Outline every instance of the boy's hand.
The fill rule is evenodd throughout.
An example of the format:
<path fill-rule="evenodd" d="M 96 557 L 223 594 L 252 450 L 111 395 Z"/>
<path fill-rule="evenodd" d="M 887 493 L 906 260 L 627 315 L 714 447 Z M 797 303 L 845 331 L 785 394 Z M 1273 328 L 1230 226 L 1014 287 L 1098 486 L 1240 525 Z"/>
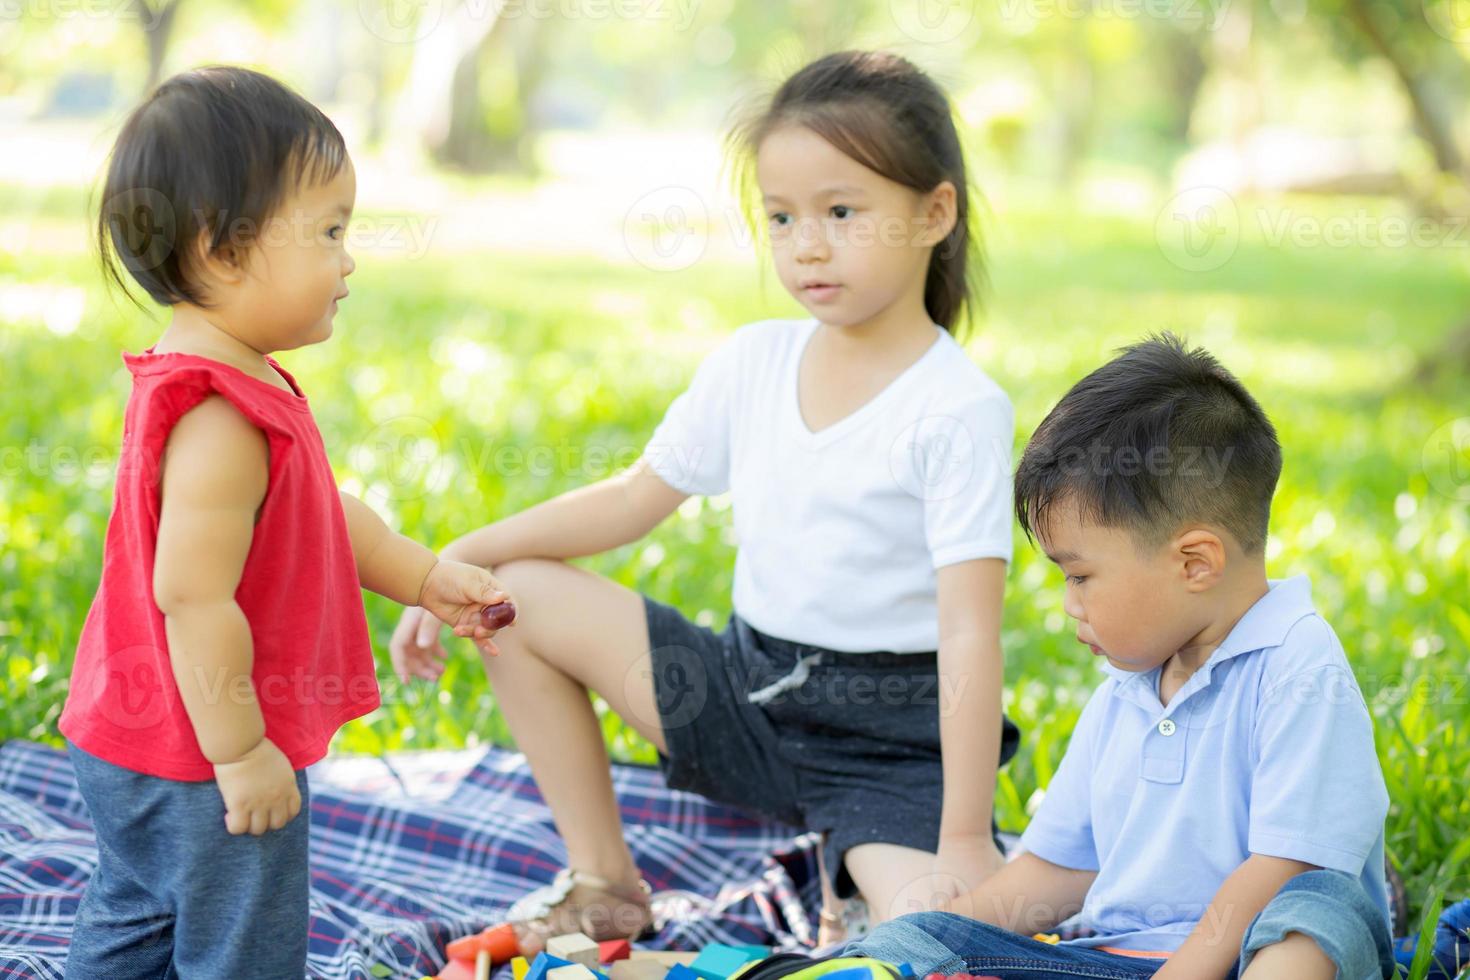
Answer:
<path fill-rule="evenodd" d="M 268 830 L 279 830 L 298 814 L 301 808 L 301 798 L 294 771 L 285 755 L 269 738 L 263 738 L 257 745 L 234 762 L 214 764 L 215 777 L 226 807 L 226 828 L 232 834 L 262 835 Z"/>
<path fill-rule="evenodd" d="M 499 653 L 491 639 L 499 631 L 486 628 L 480 616 L 482 608 L 510 600 L 510 596 L 486 569 L 452 560 L 440 560 L 430 571 L 422 587 L 418 605 L 452 627 L 455 635 L 472 639 L 483 649 Z"/>
<path fill-rule="evenodd" d="M 414 606 L 404 610 L 390 642 L 390 657 L 396 676 L 406 684 L 412 677 L 436 682 L 444 671 L 447 652 L 441 641 L 442 624 L 422 607 Z"/>

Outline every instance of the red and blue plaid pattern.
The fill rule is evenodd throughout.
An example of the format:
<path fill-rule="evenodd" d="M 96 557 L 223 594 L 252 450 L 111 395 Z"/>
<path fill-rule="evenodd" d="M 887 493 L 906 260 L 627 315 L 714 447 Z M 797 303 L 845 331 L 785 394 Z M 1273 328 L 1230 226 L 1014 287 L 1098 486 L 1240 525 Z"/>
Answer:
<path fill-rule="evenodd" d="M 308 977 L 344 980 L 431 975 L 443 965 L 446 942 L 494 924 L 514 900 L 554 877 L 566 854 L 522 756 L 491 748 L 448 795 L 391 797 L 311 776 L 311 914 Z M 796 948 L 812 941 L 819 896 L 814 837 L 666 787 L 657 770 L 618 765 L 613 776 L 630 846 L 655 895 L 658 934 L 644 946 L 693 949 L 715 942 Z M 78 901 L 96 862 L 95 838 L 64 752 L 36 743 L 13 741 L 0 746 L 0 978 L 60 980 Z"/>

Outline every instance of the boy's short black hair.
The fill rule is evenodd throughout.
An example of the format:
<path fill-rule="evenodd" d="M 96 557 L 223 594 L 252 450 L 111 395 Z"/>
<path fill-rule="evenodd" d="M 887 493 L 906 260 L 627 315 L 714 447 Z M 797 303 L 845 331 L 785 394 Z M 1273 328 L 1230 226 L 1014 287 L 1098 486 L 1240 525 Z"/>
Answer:
<path fill-rule="evenodd" d="M 157 302 L 168 306 L 185 301 L 206 306 L 208 301 L 190 267 L 189 254 L 203 232 L 211 252 L 226 243 L 248 246 L 274 211 L 294 188 L 332 180 L 348 156 L 338 128 L 314 105 L 281 83 L 261 73 L 240 67 L 210 66 L 177 74 L 161 84 L 125 121 L 110 155 L 95 234 L 105 274 L 127 293 L 123 269 Z"/>
<path fill-rule="evenodd" d="M 1018 519 L 1029 540 L 1045 529 L 1049 509 L 1062 500 L 1074 500 L 1083 519 L 1133 531 L 1141 542 L 1160 544 L 1186 523 L 1199 522 L 1226 529 L 1249 555 L 1262 549 L 1267 535 L 1270 507 L 1282 466 L 1280 446 L 1272 423 L 1246 388 L 1205 349 L 1188 349 L 1179 338 L 1167 332 L 1123 349 L 1119 356 L 1079 381 L 1050 412 L 1032 437 L 1017 468 L 1014 499 Z"/>

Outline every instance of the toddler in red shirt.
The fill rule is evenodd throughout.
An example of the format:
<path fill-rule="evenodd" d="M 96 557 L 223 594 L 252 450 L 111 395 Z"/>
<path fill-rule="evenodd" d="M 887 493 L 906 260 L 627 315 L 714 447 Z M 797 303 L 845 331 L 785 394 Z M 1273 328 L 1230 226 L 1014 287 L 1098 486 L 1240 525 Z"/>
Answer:
<path fill-rule="evenodd" d="M 155 346 L 123 359 L 133 378 L 99 588 L 83 629 L 61 726 L 98 837 L 99 863 L 81 902 L 66 971 L 73 978 L 303 977 L 306 965 L 308 905 L 306 766 L 321 758 L 337 728 L 380 704 L 360 589 L 426 608 L 461 635 L 489 639 L 480 611 L 509 598 L 485 569 L 448 560 L 390 530 L 364 503 L 338 490 L 305 394 L 270 354 L 326 341 L 354 264 L 343 241 L 355 198 L 355 172 L 338 129 L 315 106 L 269 77 L 244 69 L 211 66 L 166 80 L 126 121 L 111 154 L 97 227 L 104 267 L 125 290 L 124 272 L 155 301 L 170 308 L 170 322 Z"/>

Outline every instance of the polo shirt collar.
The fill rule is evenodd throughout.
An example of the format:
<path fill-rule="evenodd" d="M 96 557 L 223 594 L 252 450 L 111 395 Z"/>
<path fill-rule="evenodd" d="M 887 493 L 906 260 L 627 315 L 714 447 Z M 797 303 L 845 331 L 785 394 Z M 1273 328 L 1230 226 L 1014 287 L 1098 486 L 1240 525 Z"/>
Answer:
<path fill-rule="evenodd" d="M 1207 685 L 1214 669 L 1224 662 L 1240 655 L 1281 646 L 1294 625 L 1302 618 L 1313 613 L 1310 579 L 1304 574 L 1285 579 L 1268 580 L 1269 591 L 1250 607 L 1208 659 L 1171 702 L 1171 708 L 1190 693 Z M 1157 688 L 1158 668 L 1144 672 L 1127 671 L 1104 662 L 1101 668 L 1118 681 L 1113 693 L 1132 701 L 1134 692 L 1153 694 Z"/>

